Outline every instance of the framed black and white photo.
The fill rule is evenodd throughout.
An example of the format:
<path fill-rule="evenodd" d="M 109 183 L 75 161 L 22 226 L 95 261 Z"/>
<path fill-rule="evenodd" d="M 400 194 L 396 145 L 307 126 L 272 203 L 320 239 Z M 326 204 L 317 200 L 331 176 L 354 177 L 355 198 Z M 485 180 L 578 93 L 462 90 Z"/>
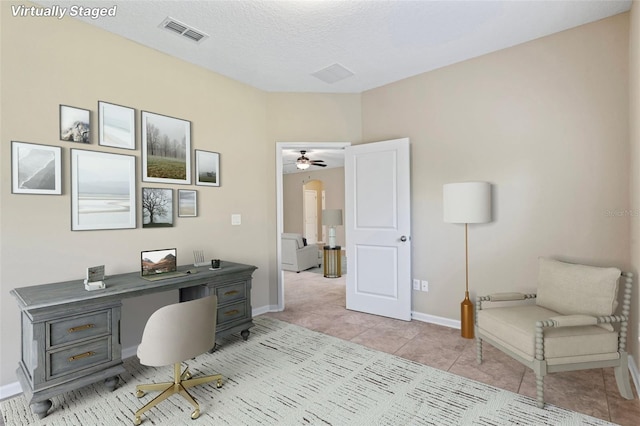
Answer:
<path fill-rule="evenodd" d="M 178 190 L 178 217 L 197 217 L 197 190 Z"/>
<path fill-rule="evenodd" d="M 164 188 L 142 188 L 142 228 L 173 227 L 173 190 Z"/>
<path fill-rule="evenodd" d="M 11 165 L 12 175 L 12 193 L 19 194 L 33 194 L 56 195 L 62 194 L 61 174 L 61 157 L 62 149 L 61 147 L 14 141 L 12 141 L 11 149 L 12 157 Z"/>
<path fill-rule="evenodd" d="M 215 152 L 211 152 L 199 150 L 195 150 L 196 176 L 196 185 L 209 186 L 213 186 L 217 187 L 220 186 L 220 154 Z"/>
<path fill-rule="evenodd" d="M 133 150 L 136 148 L 135 141 L 135 109 L 102 101 L 98 101 L 99 145 Z"/>
<path fill-rule="evenodd" d="M 76 149 L 71 149 L 71 192 L 72 230 L 127 229 L 136 227 L 136 156 L 116 154 Z"/>
<path fill-rule="evenodd" d="M 148 112 L 142 110 L 141 114 L 142 146 L 142 181 L 149 182 L 191 184 L 191 153 L 190 149 L 191 141 L 191 125 L 189 121 Z"/>
<path fill-rule="evenodd" d="M 84 143 L 90 143 L 90 110 L 64 105 L 60 105 L 60 140 Z"/>

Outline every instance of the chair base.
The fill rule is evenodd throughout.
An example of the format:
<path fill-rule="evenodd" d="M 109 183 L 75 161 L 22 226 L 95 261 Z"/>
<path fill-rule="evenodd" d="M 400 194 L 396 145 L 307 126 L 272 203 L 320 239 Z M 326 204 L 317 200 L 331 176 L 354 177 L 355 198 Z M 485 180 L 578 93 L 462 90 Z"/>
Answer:
<path fill-rule="evenodd" d="M 194 410 L 191 415 L 192 420 L 198 418 L 200 414 L 200 408 L 198 403 L 190 394 L 187 390 L 188 388 L 209 382 L 216 381 L 217 388 L 221 388 L 223 384 L 222 379 L 222 375 L 209 375 L 196 378 L 192 378 L 187 366 L 181 374 L 181 362 L 174 364 L 174 382 L 168 382 L 138 385 L 136 387 L 136 397 L 141 398 L 147 391 L 160 391 L 161 393 L 135 413 L 134 422 L 136 426 L 142 424 L 141 415 L 172 395 L 179 394 L 185 398 L 190 404 L 194 406 Z"/>

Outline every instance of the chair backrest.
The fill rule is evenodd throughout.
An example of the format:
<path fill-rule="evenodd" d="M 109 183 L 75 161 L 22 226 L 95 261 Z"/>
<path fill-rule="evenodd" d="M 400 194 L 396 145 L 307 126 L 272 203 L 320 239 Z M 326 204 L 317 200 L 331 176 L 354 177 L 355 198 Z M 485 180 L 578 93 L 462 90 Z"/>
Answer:
<path fill-rule="evenodd" d="M 617 307 L 618 284 L 621 272 L 618 268 L 610 267 L 598 267 L 568 263 L 546 258 L 539 258 L 539 272 L 536 304 L 564 315 L 581 314 L 600 316 L 610 315 L 614 314 Z"/>
<path fill-rule="evenodd" d="M 283 233 L 282 236 L 282 240 L 283 244 L 291 243 L 295 244 L 295 249 L 299 249 L 304 247 L 303 237 L 299 234 L 293 233 Z"/>
<path fill-rule="evenodd" d="M 138 347 L 137 354 L 142 364 L 152 366 L 165 366 L 188 360 L 212 349 L 215 344 L 215 337 L 217 310 L 217 298 L 214 294 L 206 297 L 163 307 L 154 312 L 147 321 L 143 334 L 141 343 Z"/>

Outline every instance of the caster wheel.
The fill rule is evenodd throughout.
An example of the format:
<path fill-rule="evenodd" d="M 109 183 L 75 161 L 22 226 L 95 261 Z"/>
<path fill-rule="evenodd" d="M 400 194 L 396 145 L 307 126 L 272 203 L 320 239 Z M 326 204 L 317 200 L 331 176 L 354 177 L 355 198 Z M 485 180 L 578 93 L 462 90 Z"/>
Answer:
<path fill-rule="evenodd" d="M 223 383 L 221 379 L 218 379 L 216 385 L 217 388 L 221 388 L 223 385 Z"/>
<path fill-rule="evenodd" d="M 140 416 L 136 416 L 134 420 L 134 425 L 137 426 L 141 424 L 141 418 Z"/>
<path fill-rule="evenodd" d="M 140 398 L 144 396 L 145 394 L 145 392 L 141 390 L 137 390 L 135 395 L 136 395 L 137 398 Z"/>
<path fill-rule="evenodd" d="M 192 413 L 191 415 L 191 419 L 197 419 L 200 415 L 200 411 L 199 409 L 195 409 Z"/>

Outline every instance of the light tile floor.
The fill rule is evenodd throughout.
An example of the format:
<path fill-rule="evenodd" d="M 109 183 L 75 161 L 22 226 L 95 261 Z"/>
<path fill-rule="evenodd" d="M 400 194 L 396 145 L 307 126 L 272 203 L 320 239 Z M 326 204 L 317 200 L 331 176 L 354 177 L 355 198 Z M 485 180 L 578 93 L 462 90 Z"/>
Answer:
<path fill-rule="evenodd" d="M 436 368 L 534 398 L 536 390 L 534 374 L 528 369 L 488 344 L 484 344 L 484 359 L 482 365 L 477 365 L 475 341 L 462 338 L 459 330 L 417 321 L 406 322 L 352 311 L 345 310 L 345 277 L 334 279 L 324 278 L 321 274 L 308 272 L 285 272 L 285 311 L 264 314 L 272 317 L 412 360 Z M 615 381 L 613 368 L 551 374 L 545 377 L 545 400 L 555 405 L 623 425 L 640 425 L 640 399 L 626 400 L 619 395 Z"/>

